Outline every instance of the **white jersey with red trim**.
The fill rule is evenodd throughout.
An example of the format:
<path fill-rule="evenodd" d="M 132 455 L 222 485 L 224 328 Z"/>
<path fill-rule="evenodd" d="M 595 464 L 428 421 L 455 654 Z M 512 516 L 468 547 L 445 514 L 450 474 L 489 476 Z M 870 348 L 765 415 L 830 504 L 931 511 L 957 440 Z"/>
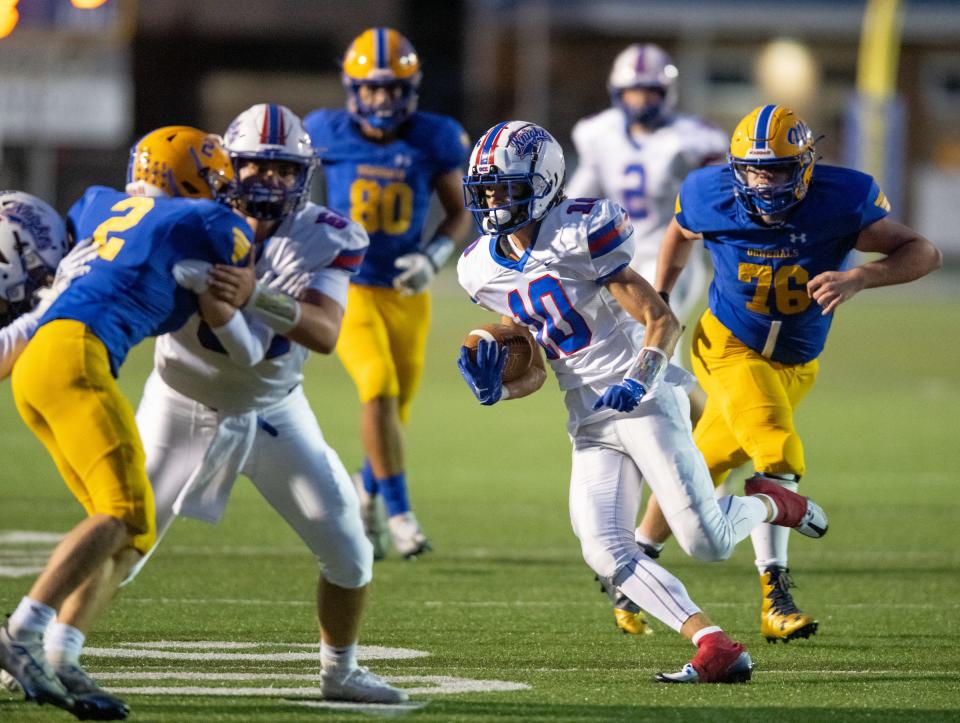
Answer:
<path fill-rule="evenodd" d="M 158 337 L 155 349 L 155 367 L 164 381 L 179 393 L 224 413 L 233 414 L 260 408 L 282 399 L 301 382 L 303 366 L 310 350 L 284 337 L 267 333 L 262 325 L 245 315 L 249 326 L 257 335 L 271 334 L 264 359 L 252 367 L 245 367 L 231 361 L 208 325 L 196 313 L 178 331 Z M 320 205 L 309 203 L 301 210 L 287 217 L 260 248 L 255 270 L 259 283 L 297 298 L 307 289 L 313 289 L 328 296 L 345 308 L 349 278 L 360 266 L 369 243 L 366 233 L 360 225 Z"/>
<path fill-rule="evenodd" d="M 570 417 L 568 427 L 572 434 L 585 420 L 593 421 L 616 413 L 612 409 L 593 411 L 593 404 L 608 386 L 620 382 L 642 346 L 644 327 L 626 312 L 604 286 L 604 281 L 629 265 L 633 254 L 633 229 L 623 209 L 613 201 L 603 199 L 565 200 L 546 214 L 530 247 L 517 259 L 507 258 L 498 238 L 485 234 L 465 250 L 458 263 L 458 281 L 477 304 L 527 327 L 541 346 L 565 396 Z M 687 379 L 685 373 L 675 369 L 667 380 Z"/>
<path fill-rule="evenodd" d="M 577 169 L 565 188 L 570 198 L 602 196 L 616 200 L 628 213 L 635 229 L 635 244 L 638 256 L 655 258 L 665 229 L 673 217 L 676 198 L 683 180 L 689 171 L 724 158 L 729 140 L 721 130 L 691 116 L 675 116 L 662 126 L 643 136 L 630 135 L 623 111 L 618 108 L 609 108 L 601 113 L 582 119 L 574 126 L 572 137 L 579 157 Z"/>

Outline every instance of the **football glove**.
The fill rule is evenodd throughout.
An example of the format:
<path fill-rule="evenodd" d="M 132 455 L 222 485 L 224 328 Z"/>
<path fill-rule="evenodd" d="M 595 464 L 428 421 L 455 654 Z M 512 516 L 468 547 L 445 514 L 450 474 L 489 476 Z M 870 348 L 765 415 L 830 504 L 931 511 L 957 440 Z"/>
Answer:
<path fill-rule="evenodd" d="M 480 340 L 476 352 L 476 362 L 470 359 L 470 350 L 466 347 L 461 347 L 460 356 L 458 360 L 458 367 L 463 377 L 479 402 L 483 405 L 492 405 L 499 401 L 503 395 L 502 375 L 508 354 L 508 349 L 493 341 Z"/>
<path fill-rule="evenodd" d="M 419 293 L 425 290 L 435 275 L 435 271 L 428 257 L 425 253 L 417 251 L 412 253 L 402 255 L 394 261 L 395 267 L 402 270 L 393 280 L 394 287 L 403 295 L 407 296 Z"/>
<path fill-rule="evenodd" d="M 188 259 L 176 263 L 173 268 L 173 275 L 178 285 L 197 294 L 205 293 L 208 289 L 207 277 L 212 265 L 211 263 L 194 259 Z"/>
<path fill-rule="evenodd" d="M 646 393 L 645 387 L 634 379 L 626 378 L 619 384 L 609 386 L 593 406 L 594 411 L 608 407 L 620 412 L 629 412 L 636 408 Z"/>

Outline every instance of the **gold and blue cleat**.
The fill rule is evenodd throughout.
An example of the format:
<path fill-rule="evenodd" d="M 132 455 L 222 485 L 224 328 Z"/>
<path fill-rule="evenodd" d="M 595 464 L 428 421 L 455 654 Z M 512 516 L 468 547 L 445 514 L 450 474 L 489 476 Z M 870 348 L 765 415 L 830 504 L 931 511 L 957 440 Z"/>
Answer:
<path fill-rule="evenodd" d="M 760 579 L 763 596 L 761 612 L 761 635 L 770 643 L 782 642 L 786 643 L 796 639 L 806 639 L 817 633 L 818 621 L 812 616 L 801 612 L 796 605 L 790 592 L 793 583 L 788 570 L 778 566 L 767 567 Z"/>

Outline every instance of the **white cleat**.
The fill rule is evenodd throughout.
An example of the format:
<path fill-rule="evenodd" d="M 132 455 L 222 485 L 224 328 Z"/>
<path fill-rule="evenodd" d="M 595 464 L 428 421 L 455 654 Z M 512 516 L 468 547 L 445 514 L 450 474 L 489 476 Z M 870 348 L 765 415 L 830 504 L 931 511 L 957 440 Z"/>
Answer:
<path fill-rule="evenodd" d="M 383 501 L 380 495 L 371 496 L 364 487 L 362 474 L 358 472 L 353 474 L 351 478 L 357 490 L 360 502 L 361 517 L 365 533 L 373 548 L 373 555 L 375 561 L 385 559 L 388 541 L 387 519 Z"/>
<path fill-rule="evenodd" d="M 406 559 L 412 559 L 433 548 L 422 530 L 413 512 L 409 511 L 398 515 L 391 516 L 388 521 L 389 532 L 395 549 Z"/>
<path fill-rule="evenodd" d="M 321 689 L 324 699 L 329 700 L 385 704 L 397 704 L 409 700 L 408 694 L 401 689 L 392 686 L 380 677 L 364 667 L 356 667 L 344 674 L 331 669 L 321 670 Z"/>

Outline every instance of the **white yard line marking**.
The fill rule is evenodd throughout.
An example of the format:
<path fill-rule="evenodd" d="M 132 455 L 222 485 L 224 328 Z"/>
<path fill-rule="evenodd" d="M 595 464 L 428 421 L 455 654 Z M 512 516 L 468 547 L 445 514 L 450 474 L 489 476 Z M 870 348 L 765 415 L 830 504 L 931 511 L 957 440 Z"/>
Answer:
<path fill-rule="evenodd" d="M 310 661 L 317 662 L 319 657 L 318 644 L 302 644 L 240 643 L 213 641 L 194 642 L 172 641 L 161 641 L 144 644 L 125 643 L 123 648 L 105 648 L 89 647 L 84 650 L 85 655 L 102 658 L 213 661 L 268 661 L 281 662 Z M 428 657 L 430 652 L 411 649 L 361 645 L 357 651 L 358 658 L 365 660 L 401 660 Z M 198 647 L 208 650 L 213 649 L 229 650 L 259 648 L 284 647 L 305 648 L 311 652 L 270 652 L 248 653 L 226 652 L 177 652 L 177 649 L 193 649 Z M 153 648 L 171 648 L 174 650 L 159 650 Z"/>

